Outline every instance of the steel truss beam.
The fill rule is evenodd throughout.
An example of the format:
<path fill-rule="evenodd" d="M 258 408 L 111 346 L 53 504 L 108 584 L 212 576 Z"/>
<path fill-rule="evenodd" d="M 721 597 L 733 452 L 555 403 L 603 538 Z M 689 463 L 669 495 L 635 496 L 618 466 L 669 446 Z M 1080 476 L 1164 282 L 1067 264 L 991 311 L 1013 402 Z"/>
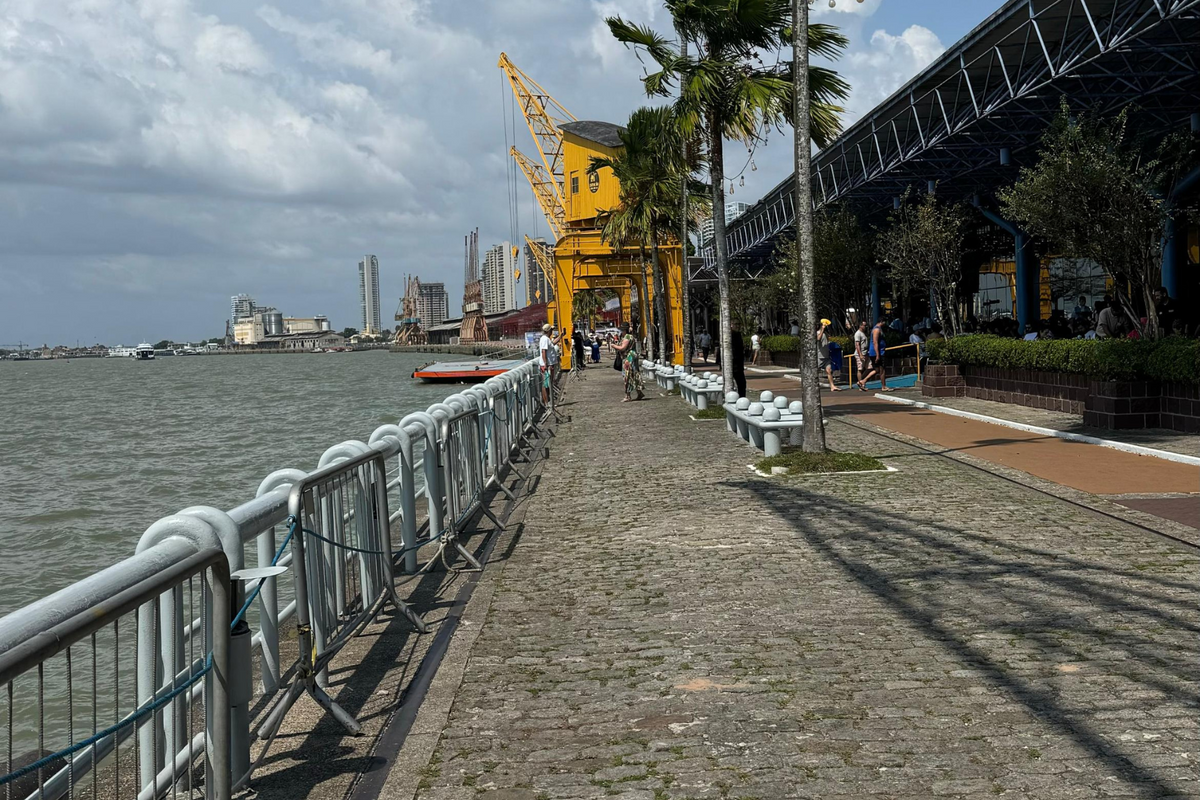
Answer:
<path fill-rule="evenodd" d="M 1200 104 L 1200 0 L 1009 0 L 1003 7 L 813 159 L 814 208 L 847 202 L 877 214 L 910 186 L 923 188 L 928 180 L 938 181 L 939 189 L 960 196 L 989 191 L 1015 178 L 1015 168 L 1000 165 L 999 149 L 1011 150 L 1014 163 L 1029 155 L 1065 97 L 1074 104 L 1108 114 L 1134 103 L 1142 126 L 1163 131 L 1183 125 Z M 795 225 L 791 176 L 728 227 L 729 255 L 743 264 L 761 261 L 774 250 L 776 240 Z M 704 267 L 693 271 L 698 281 L 715 266 L 712 246 L 702 252 Z"/>

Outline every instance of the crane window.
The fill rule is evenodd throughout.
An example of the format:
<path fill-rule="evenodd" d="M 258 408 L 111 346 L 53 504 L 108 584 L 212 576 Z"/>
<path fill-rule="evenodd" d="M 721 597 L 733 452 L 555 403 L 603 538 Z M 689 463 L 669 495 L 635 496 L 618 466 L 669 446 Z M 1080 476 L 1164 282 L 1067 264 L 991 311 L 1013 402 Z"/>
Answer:
<path fill-rule="evenodd" d="M 579 191 L 579 178 L 577 174 L 573 174 L 571 177 L 571 193 L 576 195 Z"/>

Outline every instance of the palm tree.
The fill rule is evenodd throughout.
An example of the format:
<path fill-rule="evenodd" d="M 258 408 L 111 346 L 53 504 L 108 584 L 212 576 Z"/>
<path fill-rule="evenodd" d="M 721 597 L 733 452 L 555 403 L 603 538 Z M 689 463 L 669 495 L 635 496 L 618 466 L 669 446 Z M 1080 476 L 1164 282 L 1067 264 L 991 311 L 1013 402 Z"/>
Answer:
<path fill-rule="evenodd" d="M 589 174 L 605 168 L 611 169 L 619 183 L 619 206 L 606 216 L 602 237 L 618 248 L 637 241 L 644 274 L 646 246 L 649 245 L 655 290 L 654 314 L 656 318 L 660 356 L 667 358 L 669 336 L 666 306 L 667 291 L 659 258 L 660 243 L 663 237 L 673 237 L 683 226 L 678 220 L 683 196 L 694 194 L 699 201 L 688 204 L 695 214 L 703 208 L 703 187 L 691 179 L 693 165 L 687 163 L 684 156 L 682 131 L 669 107 L 649 108 L 644 106 L 632 114 L 625 129 L 619 134 L 623 148 L 615 157 L 591 157 L 588 169 Z"/>
<path fill-rule="evenodd" d="M 682 40 L 695 45 L 696 56 L 687 55 L 654 30 L 612 16 L 606 22 L 616 39 L 645 52 L 660 68 L 642 78 L 648 95 L 669 96 L 674 82 L 680 83 L 680 96 L 675 102 L 676 115 L 685 134 L 700 133 L 707 139 L 716 263 L 720 301 L 720 343 L 723 354 L 731 353 L 728 258 L 726 235 L 723 144 L 726 138 L 742 142 L 757 141 L 767 128 L 779 126 L 792 116 L 792 64 L 765 66 L 760 56 L 790 44 L 791 3 L 787 0 L 664 0 Z M 812 140 L 822 147 L 840 132 L 838 103 L 848 95 L 849 86 L 832 70 L 809 66 L 810 108 Z M 811 51 L 834 59 L 847 46 L 847 39 L 829 25 L 811 25 L 807 39 Z M 733 386 L 732 357 L 722 361 L 726 385 Z"/>

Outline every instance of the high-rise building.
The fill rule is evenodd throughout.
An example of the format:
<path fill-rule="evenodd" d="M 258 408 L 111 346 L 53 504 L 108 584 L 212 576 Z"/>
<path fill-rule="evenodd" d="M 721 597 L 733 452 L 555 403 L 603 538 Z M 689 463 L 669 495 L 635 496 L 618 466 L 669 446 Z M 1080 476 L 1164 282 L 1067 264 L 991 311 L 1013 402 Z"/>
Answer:
<path fill-rule="evenodd" d="M 373 255 L 365 255 L 359 264 L 361 314 L 362 322 L 360 332 L 364 334 L 376 335 L 382 331 L 380 304 L 379 273 L 379 263 L 377 257 Z"/>
<path fill-rule="evenodd" d="M 417 300 L 417 312 L 422 330 L 428 331 L 430 327 L 441 323 L 449 317 L 449 299 L 443 282 L 435 283 L 421 283 Z"/>
<path fill-rule="evenodd" d="M 554 247 L 542 238 L 532 239 L 532 247 L 528 242 L 525 247 L 526 278 L 525 285 L 525 295 L 526 305 L 530 305 L 549 302 L 553 301 L 555 283 L 553 277 L 545 274 L 532 248 L 536 247 L 540 249 L 549 262 L 553 264 L 554 254 Z"/>
<path fill-rule="evenodd" d="M 510 242 L 504 242 L 489 249 L 484 257 L 482 274 L 484 313 L 490 314 L 516 309 L 514 261 Z"/>
<path fill-rule="evenodd" d="M 744 213 L 750 208 L 749 204 L 739 201 L 730 201 L 725 204 L 725 217 L 727 226 L 735 219 Z M 714 234 L 714 224 L 711 216 L 701 224 L 700 238 L 701 247 L 705 247 L 712 241 Z"/>
<path fill-rule="evenodd" d="M 235 323 L 239 320 L 253 316 L 256 307 L 255 302 L 253 297 L 247 294 L 239 294 L 231 297 L 231 310 L 230 319 L 231 323 Z"/>

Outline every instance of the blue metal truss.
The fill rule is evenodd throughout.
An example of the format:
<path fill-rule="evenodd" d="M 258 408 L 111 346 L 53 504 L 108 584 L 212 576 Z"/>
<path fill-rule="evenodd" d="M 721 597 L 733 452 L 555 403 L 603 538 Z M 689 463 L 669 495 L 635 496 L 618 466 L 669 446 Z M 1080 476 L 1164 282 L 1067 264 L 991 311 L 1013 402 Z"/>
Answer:
<path fill-rule="evenodd" d="M 989 193 L 1015 179 L 1019 165 L 1030 161 L 1039 139 L 1065 96 L 1074 106 L 1112 113 L 1132 103 L 1138 109 L 1138 128 L 1163 131 L 1181 129 L 1200 108 L 1200 0 L 1009 0 L 995 13 L 813 159 L 814 208 L 837 203 L 852 205 L 868 216 L 883 214 L 908 187 L 921 188 L 936 180 L 939 192 L 956 198 Z M 730 259 L 754 276 L 770 269 L 769 258 L 779 237 L 794 228 L 795 205 L 791 175 L 728 227 Z M 692 274 L 696 281 L 711 277 L 716 255 L 710 245 Z"/>

